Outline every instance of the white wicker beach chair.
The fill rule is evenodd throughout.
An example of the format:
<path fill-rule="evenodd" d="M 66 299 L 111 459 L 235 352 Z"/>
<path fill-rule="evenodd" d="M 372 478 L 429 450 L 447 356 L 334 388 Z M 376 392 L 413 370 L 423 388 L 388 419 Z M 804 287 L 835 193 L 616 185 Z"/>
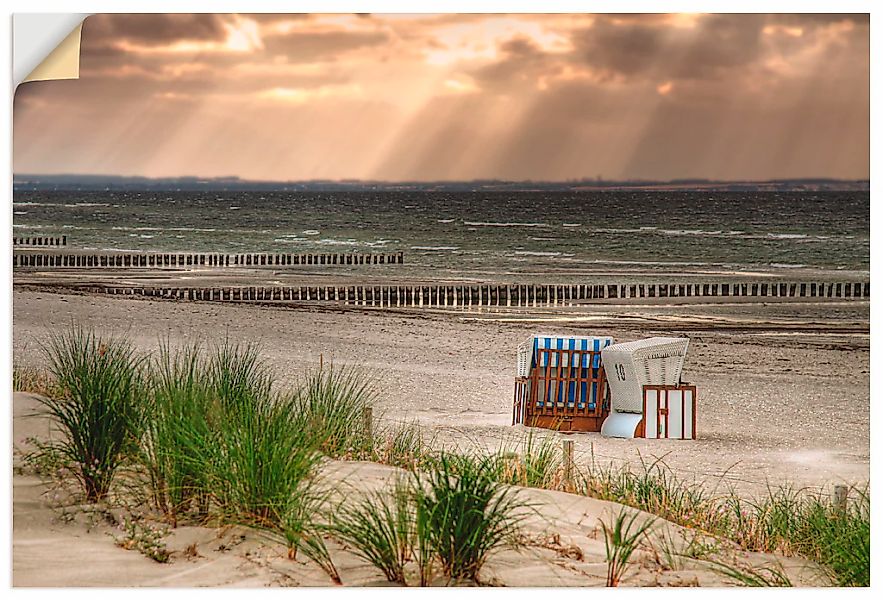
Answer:
<path fill-rule="evenodd" d="M 601 355 L 610 390 L 610 407 L 611 411 L 602 428 L 602 434 L 613 437 L 633 437 L 636 424 L 640 422 L 643 409 L 643 385 L 665 385 L 674 386 L 680 384 L 680 378 L 689 342 L 688 338 L 653 337 L 646 339 L 611 345 L 602 350 Z"/>

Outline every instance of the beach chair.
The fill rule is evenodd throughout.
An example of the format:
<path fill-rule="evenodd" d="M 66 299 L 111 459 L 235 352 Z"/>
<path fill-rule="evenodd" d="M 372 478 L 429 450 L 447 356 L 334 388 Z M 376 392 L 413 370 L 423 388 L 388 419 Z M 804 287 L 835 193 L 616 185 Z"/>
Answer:
<path fill-rule="evenodd" d="M 512 423 L 566 431 L 599 431 L 608 409 L 606 381 L 600 351 L 612 343 L 612 337 L 565 336 L 538 334 L 532 336 L 518 346 Z"/>
<path fill-rule="evenodd" d="M 601 352 L 602 362 L 608 377 L 610 392 L 610 411 L 601 428 L 602 435 L 610 437 L 630 438 L 637 437 L 695 439 L 696 387 L 681 383 L 681 374 L 689 342 L 687 338 L 654 337 L 646 339 L 606 346 Z"/>

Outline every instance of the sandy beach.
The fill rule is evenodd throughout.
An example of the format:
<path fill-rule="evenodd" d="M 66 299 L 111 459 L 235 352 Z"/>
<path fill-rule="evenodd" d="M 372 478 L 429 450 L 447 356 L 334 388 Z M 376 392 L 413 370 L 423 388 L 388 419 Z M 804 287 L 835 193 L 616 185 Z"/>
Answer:
<path fill-rule="evenodd" d="M 22 472 L 20 457 L 14 459 L 13 496 L 13 585 L 17 587 L 93 586 L 104 587 L 206 587 L 327 586 L 332 584 L 327 575 L 310 561 L 289 559 L 283 542 L 255 529 L 236 526 L 219 527 L 184 525 L 171 529 L 154 522 L 154 527 L 164 530 L 161 543 L 171 556 L 163 565 L 118 543 L 124 539 L 121 523 L 132 515 L 123 508 L 103 505 L 72 505 L 52 483 Z M 604 586 L 607 566 L 601 520 L 608 521 L 624 507 L 615 503 L 549 490 L 523 489 L 519 492 L 533 507 L 521 530 L 526 546 L 517 551 L 505 549 L 493 555 L 483 571 L 483 584 L 526 587 Z M 799 587 L 829 584 L 810 562 L 766 553 L 744 552 L 728 542 L 720 542 L 657 518 L 646 543 L 636 554 L 623 586 L 724 586 L 735 582 L 710 568 L 708 559 L 753 568 L 775 567 Z M 375 490 L 388 489 L 405 471 L 375 463 L 326 461 L 320 481 L 337 492 L 329 502 L 351 502 Z M 335 540 L 327 540 L 329 551 L 345 586 L 389 585 L 379 572 Z M 14 394 L 13 426 L 15 439 L 44 438 L 50 434 L 48 421 L 37 413 L 39 406 L 33 394 Z M 689 544 L 701 542 L 716 550 L 701 560 L 685 558 L 671 562 L 659 548 L 671 547 L 682 553 Z M 634 509 L 624 509 L 642 520 L 655 518 Z M 83 569 L 82 556 L 89 556 L 89 569 Z"/>
<path fill-rule="evenodd" d="M 569 316 L 382 312 L 366 310 L 297 310 L 260 306 L 139 300 L 18 290 L 13 292 L 13 355 L 17 365 L 41 366 L 39 342 L 51 330 L 76 321 L 104 332 L 127 333 L 141 350 L 153 351 L 160 339 L 183 342 L 229 339 L 260 344 L 264 358 L 284 380 L 292 382 L 321 361 L 363 366 L 375 378 L 378 395 L 375 411 L 384 421 L 417 422 L 437 437 L 437 443 L 465 447 L 475 444 L 496 448 L 519 438 L 527 429 L 510 426 L 516 345 L 533 332 L 612 335 L 619 342 L 654 335 L 689 335 L 691 343 L 684 369 L 684 379 L 698 385 L 697 441 L 612 440 L 593 433 L 572 434 L 578 461 L 584 465 L 591 461 L 636 464 L 659 456 L 682 477 L 707 480 L 709 486 L 733 487 L 743 495 L 763 493 L 769 483 L 819 488 L 839 483 L 862 484 L 869 480 L 869 336 L 865 333 L 842 332 L 846 325 L 860 332 L 868 317 L 868 302 L 777 303 L 749 306 L 692 305 L 604 306 Z M 809 324 L 810 331 L 791 331 L 787 323 Z M 762 323 L 760 327 L 740 329 L 739 323 Z"/>

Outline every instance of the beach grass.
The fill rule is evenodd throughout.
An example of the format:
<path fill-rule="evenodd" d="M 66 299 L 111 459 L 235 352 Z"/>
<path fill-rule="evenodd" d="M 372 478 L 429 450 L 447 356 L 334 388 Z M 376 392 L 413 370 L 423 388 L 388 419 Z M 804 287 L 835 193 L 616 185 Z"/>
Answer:
<path fill-rule="evenodd" d="M 28 366 L 19 365 L 14 363 L 12 373 L 12 384 L 14 392 L 24 392 L 36 394 L 47 397 L 60 395 L 57 383 L 47 370 Z"/>
<path fill-rule="evenodd" d="M 159 352 L 152 358 L 148 372 L 149 402 L 141 448 L 141 458 L 148 474 L 154 503 L 175 527 L 180 514 L 188 509 L 195 498 L 198 502 L 200 513 L 205 514 L 207 510 L 209 452 L 214 439 L 209 422 L 212 406 L 211 388 L 208 382 L 206 363 L 197 344 L 172 350 L 167 343 L 161 343 Z"/>
<path fill-rule="evenodd" d="M 442 453 L 432 468 L 425 472 L 415 472 L 416 515 L 419 529 L 426 532 L 426 538 L 433 552 L 441 564 L 443 574 L 452 579 L 478 581 L 479 573 L 489 556 L 504 546 L 518 546 L 520 524 L 528 513 L 529 504 L 520 497 L 517 488 L 500 483 L 497 478 L 497 463 L 493 456 L 461 455 Z"/>
<path fill-rule="evenodd" d="M 560 443 L 556 436 L 549 434 L 538 434 L 531 430 L 514 447 L 502 448 L 496 452 L 495 457 L 498 462 L 498 478 L 505 483 L 527 487 L 550 489 L 559 489 L 563 482 L 563 454 Z"/>
<path fill-rule="evenodd" d="M 718 561 L 708 561 L 711 570 L 745 587 L 793 587 L 792 583 L 781 567 L 777 565 L 770 565 L 755 567 L 748 565 L 733 565 Z"/>
<path fill-rule="evenodd" d="M 372 406 L 376 396 L 371 380 L 358 368 L 329 365 L 308 372 L 289 399 L 297 415 L 299 427 L 310 431 L 318 438 L 322 452 L 331 457 L 363 456 L 373 443 L 365 430 L 363 419 L 365 409 Z"/>
<path fill-rule="evenodd" d="M 311 371 L 293 391 L 279 390 L 273 372 L 264 366 L 258 347 L 225 342 L 204 348 L 196 344 L 174 349 L 164 342 L 150 359 L 139 356 L 125 338 L 99 336 L 93 331 L 74 326 L 51 335 L 43 347 L 49 367 L 45 372 L 19 370 L 13 385 L 19 390 L 39 386 L 47 394 L 39 400 L 62 433 L 60 439 L 38 444 L 35 453 L 51 454 L 48 471 L 71 471 L 89 503 L 105 499 L 120 467 L 135 456 L 155 505 L 174 528 L 181 519 L 241 524 L 269 531 L 284 540 L 293 559 L 300 550 L 339 583 L 340 577 L 322 538 L 327 533 L 341 538 L 394 582 L 405 583 L 405 565 L 415 563 L 421 585 L 430 581 L 435 564 L 449 580 L 476 581 L 488 557 L 506 544 L 517 545 L 519 525 L 529 508 L 512 485 L 562 490 L 564 456 L 557 435 L 531 432 L 516 443 L 490 452 L 437 450 L 434 437 L 416 424 L 390 426 L 364 422 L 376 397 L 374 382 L 357 368 L 328 366 Z M 843 586 L 868 586 L 870 581 L 870 489 L 850 489 L 851 501 L 836 507 L 825 493 L 779 487 L 758 498 L 744 499 L 732 490 L 721 492 L 675 475 L 662 458 L 640 459 L 638 468 L 599 465 L 593 457 L 583 470 L 576 467 L 576 493 L 634 507 L 718 540 L 730 540 L 745 550 L 804 557 L 819 564 L 833 583 Z M 360 503 L 340 505 L 338 517 L 328 512 L 329 494 L 318 477 L 325 457 L 374 461 L 406 468 L 413 478 L 406 490 L 399 484 L 391 493 L 369 496 Z M 695 549 L 682 551 L 744 585 L 788 585 L 784 572 L 713 563 L 714 551 Z M 632 528 L 625 521 L 602 525 L 615 569 L 628 564 Z M 671 565 L 680 560 L 673 545 L 661 550 Z"/>
<path fill-rule="evenodd" d="M 391 492 L 375 492 L 368 495 L 361 501 L 353 505 L 342 504 L 336 512 L 330 529 L 336 537 L 352 547 L 355 553 L 379 569 L 390 582 L 407 585 L 406 568 L 411 563 L 426 564 L 426 558 L 420 554 L 422 549 L 417 538 L 417 529 L 412 491 L 407 481 L 398 480 Z M 421 583 L 425 583 L 425 578 L 421 576 Z"/>
<path fill-rule="evenodd" d="M 416 423 L 408 423 L 377 427 L 370 450 L 370 457 L 373 461 L 410 470 L 424 468 L 430 465 L 435 455 L 436 437 L 432 432 L 427 432 Z"/>
<path fill-rule="evenodd" d="M 643 516 L 640 512 L 632 511 L 630 515 L 628 510 L 623 507 L 611 520 L 609 524 L 603 520 L 599 520 L 603 531 L 607 564 L 607 572 L 606 583 L 607 587 L 617 587 L 625 575 L 630 565 L 631 556 L 646 536 L 653 524 L 654 520 Z"/>
<path fill-rule="evenodd" d="M 81 487 L 87 502 L 94 503 L 106 498 L 115 474 L 138 437 L 143 415 L 141 396 L 141 361 L 128 341 L 121 337 L 106 337 L 79 326 L 72 326 L 50 336 L 42 348 L 48 361 L 50 374 L 57 386 L 57 393 L 37 397 L 54 424 L 60 428 L 62 436 L 53 442 L 54 448 L 66 459 Z"/>
<path fill-rule="evenodd" d="M 303 417 L 292 397 L 273 393 L 274 379 L 271 372 L 262 367 L 257 349 L 252 346 L 236 346 L 226 341 L 204 351 L 198 344 L 172 350 L 164 343 L 150 366 L 151 395 L 150 414 L 143 443 L 145 460 L 157 505 L 175 525 L 180 515 L 195 501 L 199 517 L 206 518 L 211 504 L 218 519 L 260 528 L 282 535 L 293 558 L 299 549 L 327 565 L 316 518 L 327 494 L 315 483 L 322 458 L 319 448 L 324 438 L 302 425 Z"/>
<path fill-rule="evenodd" d="M 480 572 L 489 557 L 504 546 L 517 547 L 521 544 L 520 525 L 530 505 L 519 497 L 518 489 L 499 482 L 496 477 L 497 466 L 493 456 L 461 455 L 442 452 L 422 469 L 410 471 L 410 480 L 398 480 L 392 490 L 369 494 L 356 505 L 338 507 L 330 530 L 360 556 L 380 570 L 390 582 L 408 585 L 409 566 L 413 564 L 421 586 L 430 585 L 438 564 L 440 574 L 449 582 L 479 582 Z"/>
<path fill-rule="evenodd" d="M 866 489 L 852 489 L 853 500 L 842 509 L 835 507 L 829 497 L 822 493 L 785 487 L 769 488 L 767 494 L 757 499 L 745 499 L 732 490 L 717 494 L 698 483 L 678 478 L 661 458 L 646 462 L 642 457 L 638 471 L 625 467 L 599 466 L 593 459 L 582 478 L 580 493 L 638 508 L 673 522 L 735 543 L 745 550 L 761 552 L 778 552 L 788 556 L 800 556 L 820 564 L 828 577 L 841 586 L 868 586 L 870 581 L 870 491 Z M 772 582 L 783 583 L 772 573 L 768 573 Z"/>

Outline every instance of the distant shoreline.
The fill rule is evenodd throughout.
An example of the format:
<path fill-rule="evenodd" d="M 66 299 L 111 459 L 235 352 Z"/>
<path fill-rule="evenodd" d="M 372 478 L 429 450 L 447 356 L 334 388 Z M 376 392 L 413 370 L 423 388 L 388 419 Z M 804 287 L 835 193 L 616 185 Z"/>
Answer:
<path fill-rule="evenodd" d="M 700 179 L 648 180 L 616 180 L 586 179 L 566 181 L 518 181 L 496 180 L 446 181 L 403 181 L 399 182 L 360 180 L 263 181 L 241 179 L 237 177 L 217 177 L 211 178 L 185 177 L 152 178 L 132 176 L 54 174 L 16 174 L 13 178 L 13 192 L 68 191 L 149 191 L 160 192 L 183 191 L 362 192 L 553 192 L 618 191 L 743 192 L 747 191 L 768 192 L 822 192 L 869 191 L 870 183 L 868 179 L 849 180 L 822 178 L 807 178 L 733 181 Z"/>

